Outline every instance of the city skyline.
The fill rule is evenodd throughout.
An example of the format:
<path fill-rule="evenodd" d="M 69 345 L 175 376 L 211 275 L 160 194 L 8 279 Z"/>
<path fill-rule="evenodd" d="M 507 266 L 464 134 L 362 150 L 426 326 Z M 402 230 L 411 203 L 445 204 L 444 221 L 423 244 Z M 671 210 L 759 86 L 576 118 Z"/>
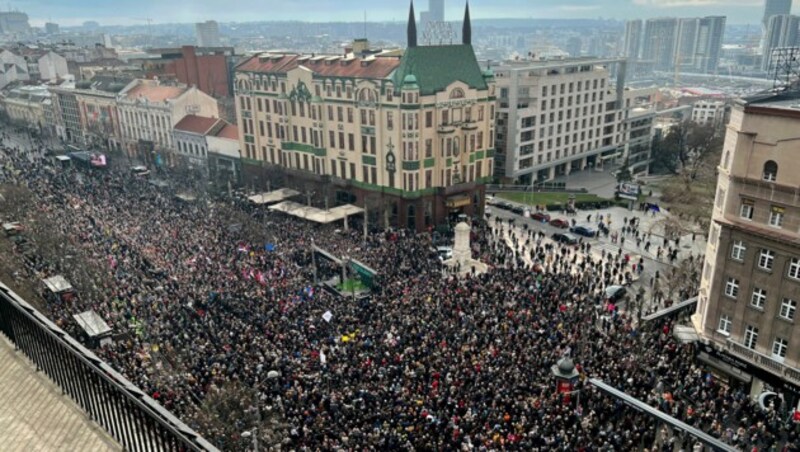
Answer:
<path fill-rule="evenodd" d="M 153 0 L 117 3 L 113 10 L 104 9 L 99 0 L 88 0 L 67 5 L 53 0 L 36 0 L 22 5 L 11 4 L 10 8 L 27 13 L 33 26 L 43 27 L 46 22 L 55 22 L 62 26 L 79 26 L 85 21 L 96 21 L 103 25 L 143 25 L 148 17 L 155 23 L 191 23 L 212 19 L 223 22 L 285 21 L 296 20 L 308 22 L 363 21 L 365 10 L 369 22 L 404 21 L 407 5 L 394 2 L 381 1 L 364 4 L 349 1 L 347 5 L 336 4 L 329 0 L 305 0 L 301 2 L 271 6 L 250 0 L 237 3 L 235 8 L 220 8 L 221 4 L 214 0 L 180 0 L 164 4 Z M 763 0 L 570 0 L 566 3 L 554 6 L 543 1 L 509 0 L 472 0 L 473 19 L 525 18 L 536 19 L 590 19 L 599 17 L 618 20 L 715 15 L 727 15 L 729 24 L 758 24 L 764 8 Z M 446 0 L 445 5 L 445 20 L 459 21 L 464 1 Z M 427 9 L 427 0 L 418 0 L 416 6 L 418 12 Z M 794 5 L 792 12 L 798 14 L 798 6 Z M 263 9 L 264 13 L 252 13 Z"/>

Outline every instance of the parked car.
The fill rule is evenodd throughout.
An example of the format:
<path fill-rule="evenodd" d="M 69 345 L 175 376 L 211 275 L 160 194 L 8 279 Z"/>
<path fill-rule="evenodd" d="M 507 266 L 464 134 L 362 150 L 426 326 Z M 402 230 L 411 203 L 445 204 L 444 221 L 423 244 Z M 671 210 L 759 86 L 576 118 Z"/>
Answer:
<path fill-rule="evenodd" d="M 627 290 L 624 286 L 613 285 L 606 288 L 605 292 L 605 296 L 611 303 L 616 303 L 625 298 L 627 293 Z"/>
<path fill-rule="evenodd" d="M 512 212 L 516 214 L 521 215 L 524 213 L 524 208 L 521 206 L 513 206 L 511 210 Z"/>
<path fill-rule="evenodd" d="M 436 248 L 436 251 L 441 261 L 445 261 L 451 259 L 453 256 L 453 250 L 451 247 L 447 246 L 440 246 Z"/>
<path fill-rule="evenodd" d="M 568 220 L 561 218 L 557 218 L 552 220 L 549 222 L 550 225 L 561 229 L 565 229 L 569 228 L 570 223 L 569 220 Z"/>
<path fill-rule="evenodd" d="M 543 222 L 549 222 L 551 218 L 549 214 L 542 212 L 536 212 L 531 215 L 532 219 L 536 221 Z"/>
<path fill-rule="evenodd" d="M 596 236 L 597 232 L 589 226 L 579 226 L 581 225 L 570 228 L 570 232 L 582 236 L 592 238 Z"/>
<path fill-rule="evenodd" d="M 568 233 L 555 233 L 552 235 L 552 239 L 557 242 L 569 245 L 577 245 L 579 241 L 578 237 L 572 234 Z"/>
<path fill-rule="evenodd" d="M 487 195 L 486 197 L 486 201 L 485 201 L 487 205 L 494 205 L 498 204 L 499 201 L 493 196 Z"/>
<path fill-rule="evenodd" d="M 505 210 L 512 210 L 510 209 L 514 206 L 510 203 L 505 201 L 500 201 L 495 205 L 499 208 Z"/>

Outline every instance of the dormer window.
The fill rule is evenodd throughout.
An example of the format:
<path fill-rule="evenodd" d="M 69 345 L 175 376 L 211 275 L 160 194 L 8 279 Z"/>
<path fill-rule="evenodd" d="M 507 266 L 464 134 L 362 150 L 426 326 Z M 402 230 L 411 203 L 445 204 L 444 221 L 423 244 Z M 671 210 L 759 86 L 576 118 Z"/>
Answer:
<path fill-rule="evenodd" d="M 450 95 L 450 99 L 461 99 L 465 97 L 465 94 L 463 90 L 459 88 L 454 88 L 456 89 L 453 89 Z"/>

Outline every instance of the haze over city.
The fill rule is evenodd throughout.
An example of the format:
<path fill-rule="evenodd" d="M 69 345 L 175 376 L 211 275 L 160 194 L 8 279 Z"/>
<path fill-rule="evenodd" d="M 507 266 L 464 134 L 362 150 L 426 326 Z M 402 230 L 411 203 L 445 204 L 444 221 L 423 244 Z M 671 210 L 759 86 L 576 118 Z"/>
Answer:
<path fill-rule="evenodd" d="M 405 15 L 399 2 L 383 0 L 366 2 L 347 0 L 302 0 L 289 2 L 241 0 L 229 4 L 215 0 L 181 0 L 164 2 L 159 0 L 132 1 L 128 0 L 116 1 L 113 8 L 108 8 L 108 3 L 101 0 L 80 0 L 65 2 L 54 0 L 33 0 L 35 1 L 11 3 L 12 8 L 27 11 L 33 25 L 41 26 L 51 18 L 58 18 L 58 22 L 66 26 L 75 26 L 91 20 L 97 21 L 104 25 L 139 25 L 142 17 L 152 17 L 155 23 L 172 23 L 195 22 L 211 18 L 226 22 L 278 21 L 362 21 L 366 9 L 368 21 L 404 21 Z M 756 24 L 761 13 L 762 4 L 761 0 L 570 0 L 560 3 L 544 0 L 472 0 L 473 19 L 500 18 L 554 18 L 563 19 L 602 18 L 619 20 L 676 15 L 726 15 L 730 24 Z M 460 1 L 447 0 L 445 20 L 460 21 Z M 422 10 L 425 2 L 416 2 Z"/>

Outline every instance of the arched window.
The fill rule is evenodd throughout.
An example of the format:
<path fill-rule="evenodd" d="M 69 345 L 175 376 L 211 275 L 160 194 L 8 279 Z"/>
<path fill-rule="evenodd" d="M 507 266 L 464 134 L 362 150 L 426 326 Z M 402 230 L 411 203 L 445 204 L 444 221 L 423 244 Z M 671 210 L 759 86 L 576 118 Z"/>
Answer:
<path fill-rule="evenodd" d="M 365 88 L 359 91 L 358 97 L 358 101 L 368 103 L 375 103 L 377 100 L 377 95 L 375 91 L 371 89 Z"/>
<path fill-rule="evenodd" d="M 776 181 L 778 169 L 777 163 L 769 159 L 764 165 L 763 170 L 763 177 L 762 175 L 763 180 L 772 182 Z"/>
<path fill-rule="evenodd" d="M 454 88 L 456 89 L 453 89 L 450 95 L 451 100 L 452 99 L 460 99 L 465 97 L 465 94 L 463 90 L 459 88 Z"/>

